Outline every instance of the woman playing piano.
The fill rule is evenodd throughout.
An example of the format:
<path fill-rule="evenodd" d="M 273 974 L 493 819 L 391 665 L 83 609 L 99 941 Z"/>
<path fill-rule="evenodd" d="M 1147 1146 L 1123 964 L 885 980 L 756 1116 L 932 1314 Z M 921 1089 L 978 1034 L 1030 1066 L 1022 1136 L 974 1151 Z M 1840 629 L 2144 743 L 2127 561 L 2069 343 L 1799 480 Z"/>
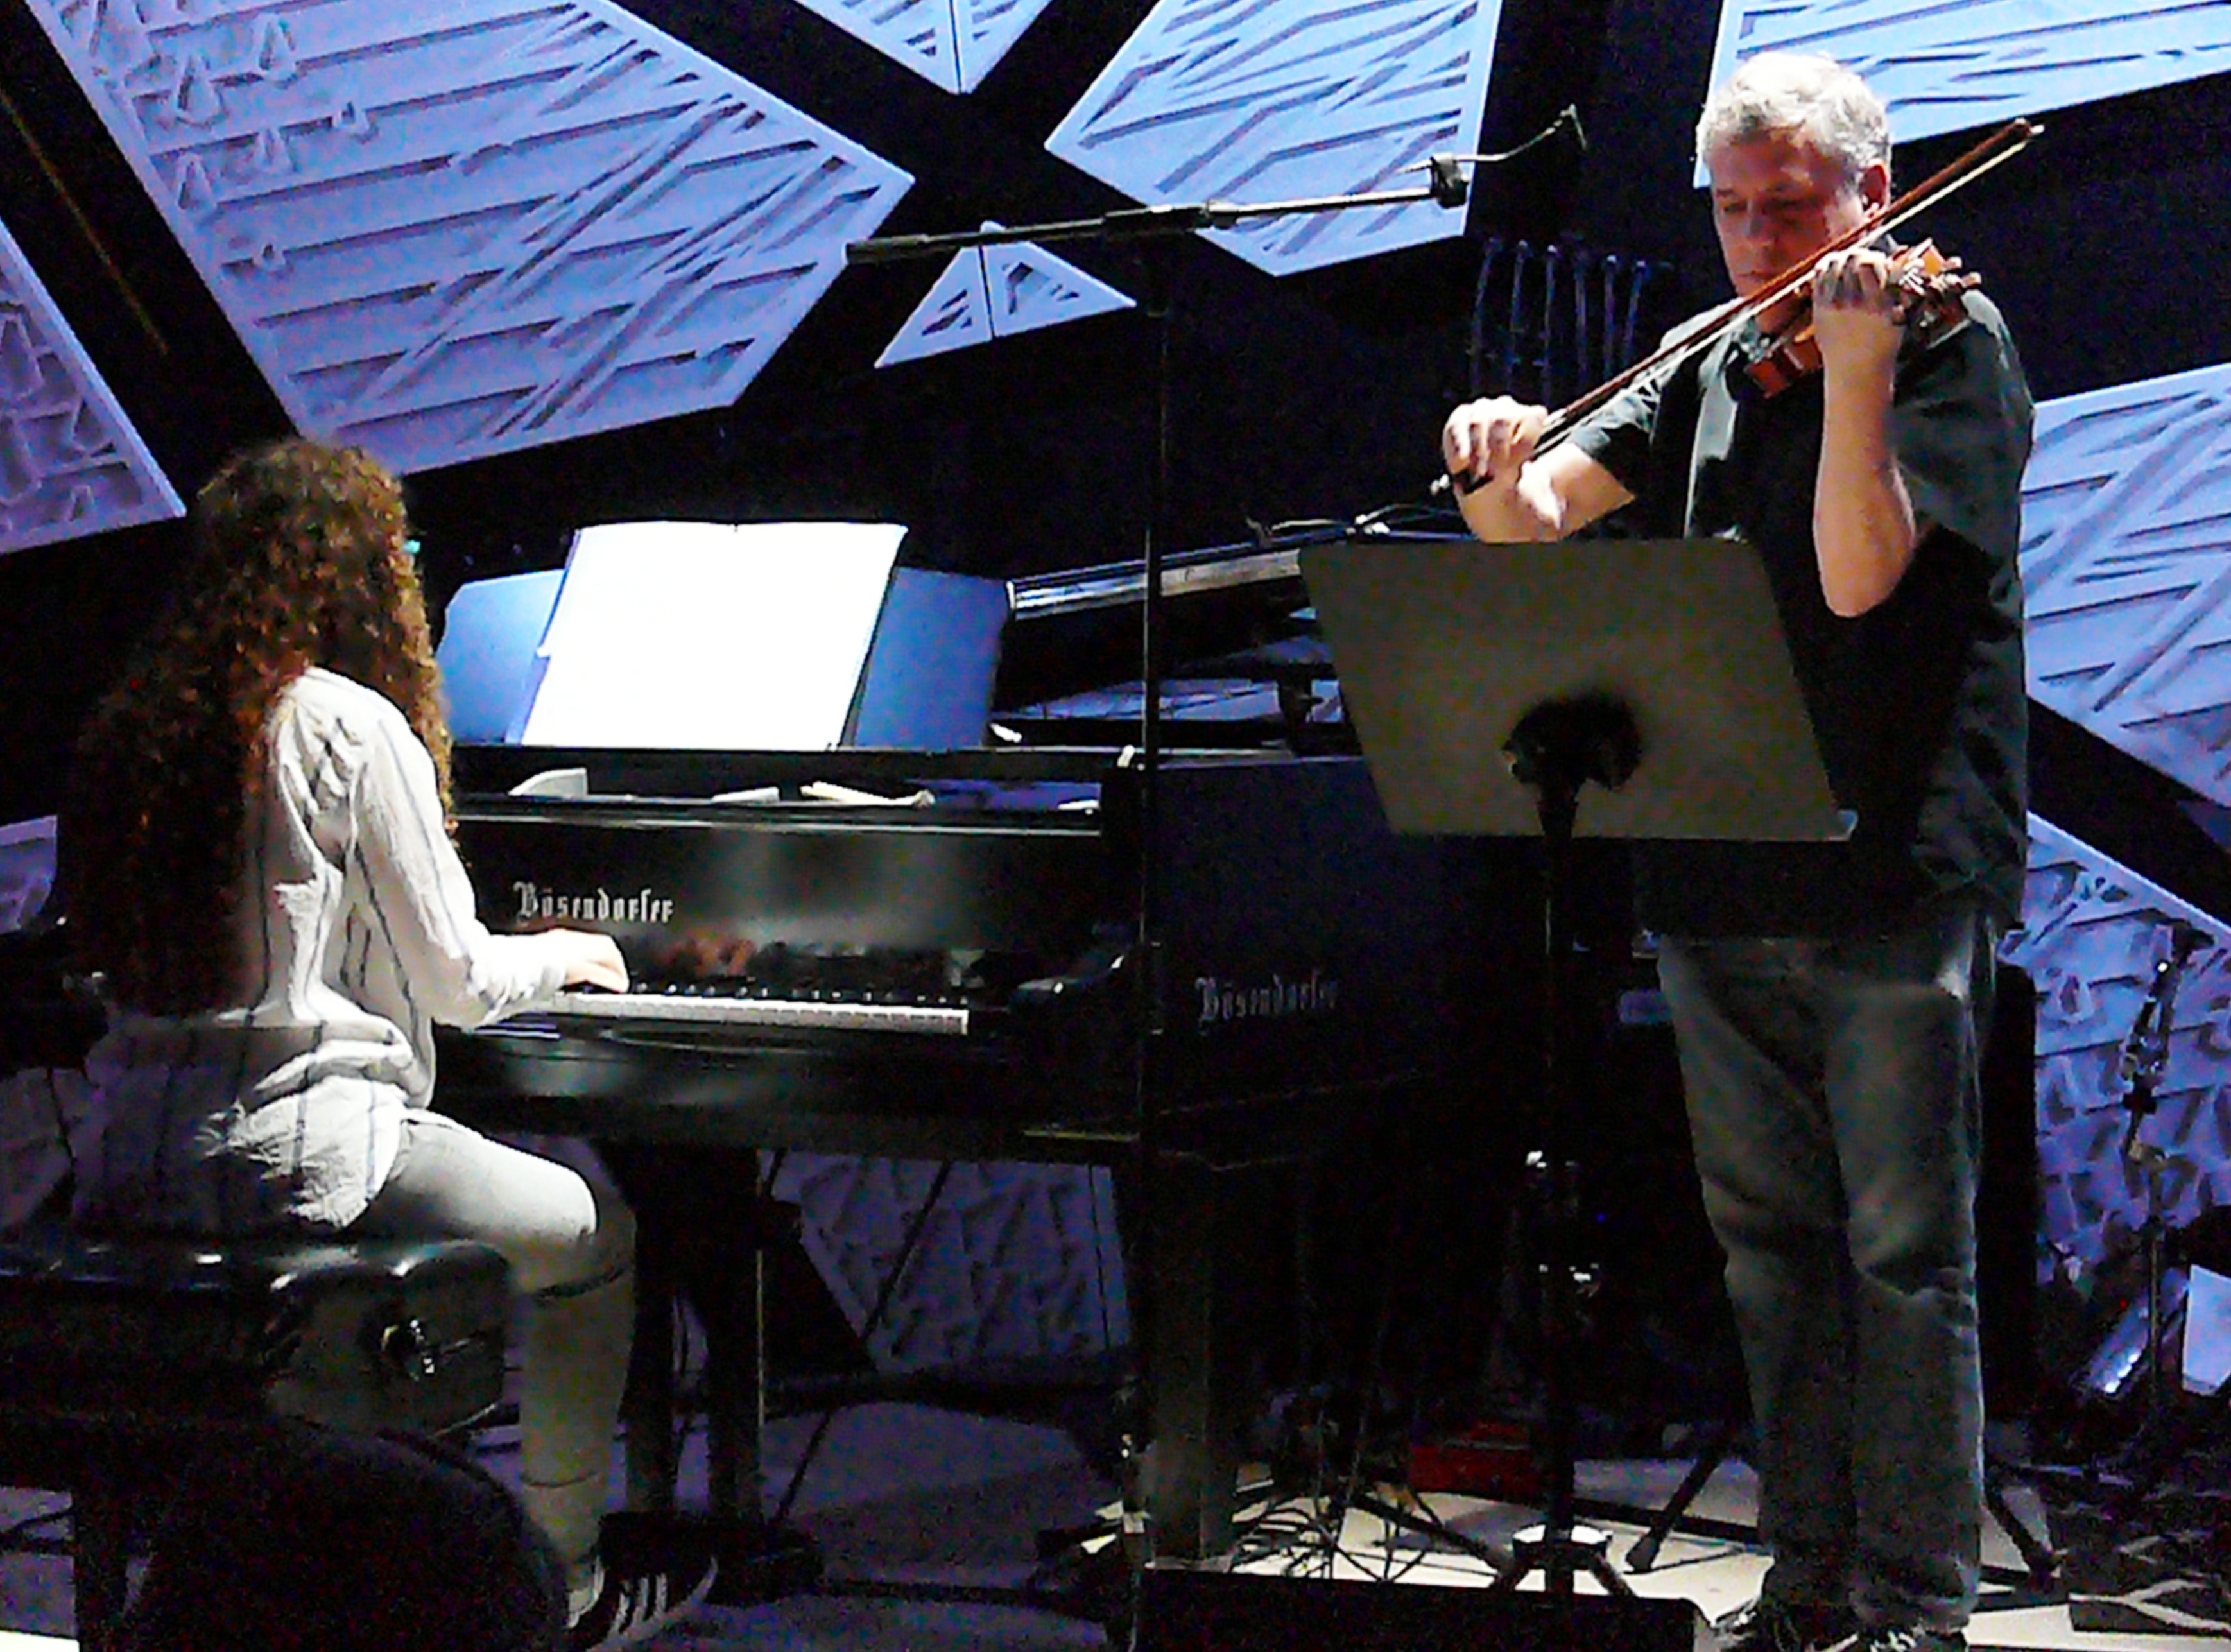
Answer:
<path fill-rule="evenodd" d="M 103 980 L 110 1027 L 87 1062 L 96 1100 L 76 1156 L 75 1218 L 84 1224 L 217 1235 L 285 1233 L 473 1238 L 501 1251 L 527 1304 L 521 1401 L 522 1502 L 567 1565 L 573 1649 L 640 1640 L 702 1597 L 712 1578 L 708 1558 L 624 1567 L 599 1560 L 598 1534 L 632 1323 L 633 1219 L 615 1192 L 562 1164 L 488 1139 L 431 1111 L 436 1021 L 465 1027 L 529 1006 L 572 984 L 625 988 L 625 966 L 609 937 L 574 931 L 495 936 L 480 922 L 447 823 L 448 745 L 427 620 L 396 480 L 363 452 L 288 439 L 235 456 L 200 493 L 193 512 L 194 553 L 174 608 L 83 731 L 61 832 L 64 886 L 81 963 Z"/>

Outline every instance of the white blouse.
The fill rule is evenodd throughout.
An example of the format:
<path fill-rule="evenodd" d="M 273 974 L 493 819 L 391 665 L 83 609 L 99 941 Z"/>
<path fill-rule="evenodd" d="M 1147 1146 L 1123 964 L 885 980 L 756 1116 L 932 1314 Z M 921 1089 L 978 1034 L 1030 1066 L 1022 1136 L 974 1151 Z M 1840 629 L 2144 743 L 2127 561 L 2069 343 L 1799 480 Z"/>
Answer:
<path fill-rule="evenodd" d="M 399 709 L 374 690 L 315 668 L 285 689 L 267 727 L 272 781 L 261 814 L 245 823 L 238 974 L 224 1010 L 171 1017 L 112 1011 L 109 1029 L 87 1060 L 92 1104 L 74 1147 L 80 1221 L 209 1232 L 235 1232 L 293 1223 L 338 1228 L 355 1220 L 383 1184 L 394 1161 L 405 1109 L 428 1106 L 435 1081 L 434 1023 L 469 1027 L 547 999 L 563 983 L 559 945 L 545 935 L 494 935 L 475 916 L 471 885 L 445 829 L 431 758 Z"/>

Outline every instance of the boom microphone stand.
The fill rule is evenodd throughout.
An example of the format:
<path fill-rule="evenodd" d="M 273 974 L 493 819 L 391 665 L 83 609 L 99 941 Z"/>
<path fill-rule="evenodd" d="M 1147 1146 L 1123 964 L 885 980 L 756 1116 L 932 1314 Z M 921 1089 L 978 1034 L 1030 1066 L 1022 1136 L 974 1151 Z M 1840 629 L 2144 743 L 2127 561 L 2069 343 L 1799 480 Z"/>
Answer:
<path fill-rule="evenodd" d="M 1412 168 L 1429 174 L 1424 186 L 1258 203 L 1216 201 L 1119 210 L 1095 217 L 942 234 L 900 235 L 854 242 L 846 248 L 848 262 L 867 264 L 938 256 L 998 243 L 1086 241 L 1141 243 L 1146 281 L 1141 308 L 1154 327 L 1154 424 L 1144 550 L 1141 647 L 1142 704 L 1135 774 L 1138 806 L 1139 849 L 1132 954 L 1137 965 L 1134 1061 L 1137 1183 L 1134 1254 L 1149 1259 L 1155 1254 L 1156 1195 L 1161 1153 L 1165 987 L 1161 932 L 1161 771 L 1164 752 L 1165 557 L 1171 540 L 1170 470 L 1173 440 L 1171 352 L 1173 304 L 1166 252 L 1171 238 L 1264 218 L 1362 209 L 1381 210 L 1423 201 L 1460 209 L 1469 197 L 1465 167 L 1506 160 L 1569 125 L 1578 135 L 1578 113 L 1568 107 L 1549 129 L 1514 150 L 1496 155 L 1437 155 Z M 1138 1559 L 1143 1562 L 1156 1546 L 1185 1558 L 1206 1558 L 1229 1539 L 1231 1486 L 1202 1485 L 1198 1500 L 1184 1488 L 1158 1513 L 1150 1494 Z M 1156 1416 L 1152 1357 L 1158 1326 L 1154 1281 L 1149 1268 L 1133 1283 L 1133 1312 L 1140 1345 L 1149 1356 L 1140 1362 L 1145 1416 Z M 1179 1474 L 1153 1476 L 1164 1488 L 1197 1466 L 1212 1469 L 1219 1458 L 1207 1439 L 1178 1442 Z"/>

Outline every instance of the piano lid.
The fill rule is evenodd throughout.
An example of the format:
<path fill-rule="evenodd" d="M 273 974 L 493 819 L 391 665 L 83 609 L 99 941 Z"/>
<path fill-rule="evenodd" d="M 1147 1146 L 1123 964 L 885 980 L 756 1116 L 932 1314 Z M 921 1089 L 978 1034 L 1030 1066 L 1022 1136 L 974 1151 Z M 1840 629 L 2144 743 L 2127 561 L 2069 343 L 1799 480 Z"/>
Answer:
<path fill-rule="evenodd" d="M 1006 582 L 1011 620 L 1021 624 L 1142 603 L 1147 586 L 1144 559 L 1133 559 L 1018 578 Z M 1266 601 L 1299 594 L 1299 549 L 1250 543 L 1174 552 L 1163 560 L 1162 590 L 1166 599 L 1179 600 L 1222 591 L 1288 585 L 1290 591 L 1266 593 Z"/>
<path fill-rule="evenodd" d="M 1103 690 L 1137 701 L 1141 672 L 1140 611 L 1147 590 L 1144 562 L 1130 559 L 1039 574 L 1007 581 L 1009 616 L 993 701 L 999 720 L 1011 725 L 1025 712 Z M 1245 657 L 1252 650 L 1306 636 L 1310 627 L 1300 576 L 1298 544 L 1245 543 L 1171 552 L 1163 566 L 1166 676 L 1218 680 L 1234 674 L 1225 668 L 1202 670 L 1203 662 Z M 1266 733 L 1276 736 L 1277 718 L 1266 718 Z M 1264 704 L 1275 713 L 1274 694 Z"/>

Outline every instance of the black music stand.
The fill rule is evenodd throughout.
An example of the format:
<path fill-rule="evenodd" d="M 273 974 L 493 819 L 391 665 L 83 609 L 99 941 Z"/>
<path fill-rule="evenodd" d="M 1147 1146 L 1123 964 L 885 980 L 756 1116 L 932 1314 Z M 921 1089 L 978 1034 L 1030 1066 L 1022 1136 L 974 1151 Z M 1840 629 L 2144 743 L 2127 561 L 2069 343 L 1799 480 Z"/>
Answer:
<path fill-rule="evenodd" d="M 1572 1378 L 1581 1287 L 1573 1265 L 1578 1183 L 1568 1139 L 1573 1097 L 1567 885 L 1574 837 L 1834 842 L 1851 829 L 1831 795 L 1762 567 L 1752 548 L 1733 540 L 1615 541 L 1512 545 L 1386 536 L 1303 549 L 1302 573 L 1339 673 L 1342 695 L 1389 823 L 1398 833 L 1542 838 L 1543 843 L 1545 1145 L 1530 1161 L 1543 1202 L 1543 1373 L 1549 1487 L 1542 1526 L 1522 1535 L 1494 1590 L 1510 1594 L 1536 1570 L 1580 1645 L 1574 1582 L 1585 1571 L 1631 1610 L 1681 1606 L 1683 1623 L 1663 1624 L 1666 1645 L 1683 1644 L 1698 1620 L 1688 1603 L 1637 1603 L 1596 1533 L 1582 1538 L 1573 1523 L 1576 1402 Z M 1590 782 L 1599 786 L 1583 820 L 1579 797 Z"/>

